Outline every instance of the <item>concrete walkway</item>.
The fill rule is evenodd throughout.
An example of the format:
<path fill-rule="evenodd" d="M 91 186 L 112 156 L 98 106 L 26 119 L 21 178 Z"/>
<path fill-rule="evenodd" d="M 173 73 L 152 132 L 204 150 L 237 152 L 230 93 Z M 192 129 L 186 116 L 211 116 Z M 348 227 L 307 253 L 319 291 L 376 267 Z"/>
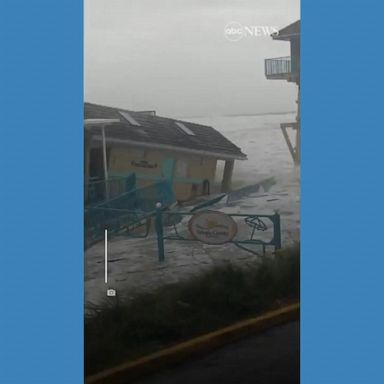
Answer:
<path fill-rule="evenodd" d="M 158 263 L 157 237 L 152 234 L 144 239 L 137 239 L 118 237 L 110 239 L 108 246 L 109 261 L 108 266 L 108 287 L 116 290 L 119 296 L 123 295 L 132 298 L 141 293 L 150 291 L 165 284 L 174 283 L 189 279 L 215 267 L 229 264 L 238 266 L 246 269 L 260 261 L 260 257 L 242 250 L 231 244 L 226 244 L 219 246 L 212 246 L 198 242 L 165 241 L 165 263 Z M 237 213 L 247 214 L 252 213 L 273 214 L 275 210 L 279 210 L 281 217 L 282 239 L 283 247 L 288 247 L 299 240 L 299 217 L 298 180 L 289 178 L 272 187 L 270 191 L 258 193 L 227 204 L 222 203 L 220 207 L 214 208 L 225 213 Z M 104 243 L 100 242 L 87 250 L 85 254 L 85 290 L 86 308 L 91 308 L 98 305 L 107 299 L 106 294 L 107 287 L 104 281 Z M 248 239 L 252 229 L 244 223 L 244 218 L 237 218 L 239 231 L 238 239 Z M 187 238 L 191 236 L 188 229 L 188 217 L 178 225 L 178 232 Z M 268 230 L 257 234 L 266 241 L 272 238 L 271 223 L 267 220 Z M 255 247 L 255 251 L 261 252 L 261 247 Z M 274 250 L 269 248 L 270 253 Z M 171 231 L 169 227 L 166 232 Z"/>

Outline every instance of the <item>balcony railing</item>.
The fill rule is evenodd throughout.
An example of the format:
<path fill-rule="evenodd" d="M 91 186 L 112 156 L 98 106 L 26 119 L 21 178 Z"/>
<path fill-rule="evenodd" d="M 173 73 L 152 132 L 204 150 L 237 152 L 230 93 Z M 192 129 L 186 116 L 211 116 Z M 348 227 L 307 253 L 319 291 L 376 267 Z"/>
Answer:
<path fill-rule="evenodd" d="M 123 194 L 128 192 L 132 190 L 136 187 L 136 174 L 129 174 L 125 176 L 111 176 L 107 182 L 103 179 L 93 178 L 87 183 L 86 188 L 87 189 L 86 200 L 85 202 L 87 206 L 100 204 L 108 199 L 112 199 Z"/>
<path fill-rule="evenodd" d="M 269 79 L 285 79 L 289 78 L 292 74 L 291 61 L 291 57 L 281 57 L 277 58 L 265 59 L 265 76 Z"/>

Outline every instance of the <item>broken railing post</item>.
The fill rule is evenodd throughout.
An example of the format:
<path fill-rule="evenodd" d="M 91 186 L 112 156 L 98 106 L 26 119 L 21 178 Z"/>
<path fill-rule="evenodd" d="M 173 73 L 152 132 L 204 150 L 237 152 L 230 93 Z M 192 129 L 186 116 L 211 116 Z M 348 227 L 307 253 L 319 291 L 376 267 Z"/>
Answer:
<path fill-rule="evenodd" d="M 277 210 L 275 213 L 273 216 L 274 234 L 275 251 L 276 250 L 281 249 L 281 230 L 280 219 L 280 215 Z"/>
<path fill-rule="evenodd" d="M 156 203 L 156 208 L 155 225 L 157 237 L 158 249 L 158 254 L 159 262 L 163 262 L 165 258 L 164 251 L 164 246 L 163 229 L 162 216 L 162 212 L 161 207 L 162 209 L 162 205 L 160 202 Z"/>

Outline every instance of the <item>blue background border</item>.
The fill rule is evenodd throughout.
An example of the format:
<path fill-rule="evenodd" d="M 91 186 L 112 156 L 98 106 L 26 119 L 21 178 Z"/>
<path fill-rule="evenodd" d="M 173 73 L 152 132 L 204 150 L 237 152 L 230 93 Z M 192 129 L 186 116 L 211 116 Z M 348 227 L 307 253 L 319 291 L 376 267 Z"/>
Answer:
<path fill-rule="evenodd" d="M 384 141 L 383 106 L 383 77 L 382 20 L 383 10 L 381 1 L 315 1 L 303 0 L 302 5 L 302 218 L 302 270 L 301 281 L 302 303 L 301 340 L 302 384 L 347 383 L 384 383 L 383 360 L 384 324 L 383 295 L 384 291 L 383 210 Z"/>
<path fill-rule="evenodd" d="M 83 6 L 81 1 L 31 1 L 3 0 L 0 4 L 0 20 L 2 52 L 0 62 L 1 90 L 1 140 L 0 144 L 1 184 L 1 248 L 0 383 L 83 383 L 83 229 L 82 184 L 83 147 L 82 108 Z M 302 5 L 302 335 L 302 383 L 376 383 L 383 382 L 383 257 L 383 127 L 382 26 L 381 1 L 303 1 Z"/>
<path fill-rule="evenodd" d="M 1 180 L 0 251 L 1 255 L 0 362 L 0 382 L 5 384 L 18 383 L 78 384 L 83 382 L 83 178 L 83 5 L 81 0 L 54 1 L 50 0 L 21 1 L 11 0 L 0 2 L 1 53 L 0 64 L 1 148 L 0 152 Z"/>

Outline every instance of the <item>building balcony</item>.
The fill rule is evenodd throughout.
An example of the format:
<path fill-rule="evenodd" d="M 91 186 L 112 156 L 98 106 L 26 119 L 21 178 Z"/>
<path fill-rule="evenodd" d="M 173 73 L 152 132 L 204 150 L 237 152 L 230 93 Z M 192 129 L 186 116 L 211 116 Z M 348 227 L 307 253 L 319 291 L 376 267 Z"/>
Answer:
<path fill-rule="evenodd" d="M 265 75 L 267 79 L 272 79 L 292 81 L 296 81 L 298 74 L 293 72 L 292 69 L 291 57 L 280 57 L 278 58 L 265 59 Z"/>

